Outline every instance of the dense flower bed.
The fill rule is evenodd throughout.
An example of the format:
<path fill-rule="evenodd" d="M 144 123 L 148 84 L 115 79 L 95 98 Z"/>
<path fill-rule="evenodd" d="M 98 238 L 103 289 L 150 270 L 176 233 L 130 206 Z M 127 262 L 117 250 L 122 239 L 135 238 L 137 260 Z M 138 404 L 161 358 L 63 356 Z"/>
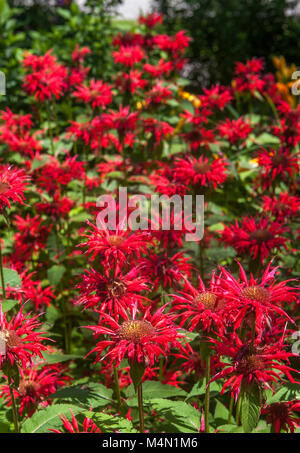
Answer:
<path fill-rule="evenodd" d="M 42 56 L 26 51 L 19 69 L 23 76 L 22 94 L 27 93 L 27 112 L 16 112 L 7 108 L 1 112 L 0 140 L 1 144 L 0 200 L 1 218 L 1 388 L 0 431 L 43 432 L 226 432 L 292 432 L 299 430 L 299 374 L 298 349 L 299 289 L 299 173 L 300 109 L 296 97 L 285 98 L 273 75 L 264 73 L 264 60 L 256 59 L 236 64 L 231 86 L 213 86 L 196 95 L 186 91 L 186 80 L 179 76 L 186 62 L 184 55 L 190 40 L 183 30 L 172 36 L 163 35 L 161 15 L 154 14 L 139 18 L 139 30 L 114 35 L 112 56 L 115 71 L 112 79 L 91 78 L 85 60 L 91 48 L 75 46 L 68 65 L 50 50 Z M 186 240 L 195 230 L 194 216 L 184 219 L 184 227 L 176 228 L 185 213 L 174 210 L 157 212 L 155 218 L 146 222 L 146 228 L 135 230 L 126 221 L 125 210 L 132 220 L 139 194 L 150 203 L 154 194 L 177 197 L 204 195 L 204 234 L 202 239 Z M 113 228 L 103 222 L 103 213 L 112 214 L 112 210 L 96 202 L 100 195 L 113 195 L 118 214 Z M 120 210 L 119 187 L 126 188 L 129 198 Z M 171 228 L 164 228 L 164 222 L 169 219 Z"/>

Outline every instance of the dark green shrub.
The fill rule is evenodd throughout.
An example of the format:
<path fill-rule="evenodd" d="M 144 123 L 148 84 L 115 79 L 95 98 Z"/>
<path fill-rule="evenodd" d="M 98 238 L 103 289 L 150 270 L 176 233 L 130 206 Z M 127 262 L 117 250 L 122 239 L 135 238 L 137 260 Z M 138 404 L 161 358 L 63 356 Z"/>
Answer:
<path fill-rule="evenodd" d="M 253 57 L 265 57 L 268 70 L 272 69 L 271 55 L 285 55 L 288 62 L 299 63 L 298 43 L 300 39 L 300 31 L 299 18 L 295 15 L 296 8 L 300 6 L 300 1 L 276 0 L 154 0 L 154 7 L 165 15 L 165 23 L 170 33 L 185 28 L 193 39 L 190 48 L 191 67 L 189 77 L 195 85 L 202 83 L 217 82 L 228 83 L 232 75 L 235 61 L 243 61 Z"/>

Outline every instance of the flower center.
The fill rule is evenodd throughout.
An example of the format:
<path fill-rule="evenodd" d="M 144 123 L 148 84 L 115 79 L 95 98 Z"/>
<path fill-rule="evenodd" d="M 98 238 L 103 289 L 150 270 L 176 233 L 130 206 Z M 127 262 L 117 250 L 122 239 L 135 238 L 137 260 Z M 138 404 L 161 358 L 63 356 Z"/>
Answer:
<path fill-rule="evenodd" d="M 31 396 L 35 396 L 39 387 L 39 385 L 38 384 L 31 380 L 26 380 L 22 382 L 21 382 L 19 387 L 19 391 L 22 396 L 26 396 L 27 395 Z"/>
<path fill-rule="evenodd" d="M 283 155 L 279 154 L 275 154 L 273 157 L 272 161 L 275 167 L 276 166 L 285 165 L 287 161 L 286 157 Z"/>
<path fill-rule="evenodd" d="M 5 341 L 8 348 L 11 349 L 19 346 L 22 344 L 22 340 L 19 336 L 18 334 L 11 330 L 3 329 L 5 330 L 0 331 L 0 340 Z"/>
<path fill-rule="evenodd" d="M 115 235 L 111 235 L 109 238 L 109 243 L 113 246 L 120 246 L 123 242 L 123 238 L 119 236 Z"/>
<path fill-rule="evenodd" d="M 113 298 L 116 298 L 121 297 L 125 295 L 127 291 L 127 287 L 125 283 L 122 281 L 117 279 L 111 281 L 108 286 L 108 290 Z"/>
<path fill-rule="evenodd" d="M 268 289 L 258 286 L 251 286 L 244 288 L 241 293 L 241 294 L 244 298 L 252 300 L 252 301 L 267 302 L 270 300 L 270 294 Z"/>
<path fill-rule="evenodd" d="M 259 244 L 270 241 L 273 237 L 272 233 L 271 233 L 267 230 L 258 229 L 250 234 L 250 239 L 252 239 L 259 243 Z"/>
<path fill-rule="evenodd" d="M 289 414 L 288 408 L 285 404 L 281 403 L 275 403 L 271 405 L 270 409 L 273 416 L 277 419 L 286 420 Z"/>
<path fill-rule="evenodd" d="M 4 194 L 10 187 L 10 185 L 6 182 L 0 182 L 0 194 Z"/>
<path fill-rule="evenodd" d="M 211 169 L 211 164 L 207 163 L 201 163 L 197 162 L 199 163 L 194 164 L 193 169 L 198 173 L 204 174 L 210 171 Z"/>
<path fill-rule="evenodd" d="M 264 368 L 264 364 L 260 357 L 253 353 L 245 355 L 239 360 L 237 367 L 237 371 L 242 374 L 247 375 L 256 371 Z"/>
<path fill-rule="evenodd" d="M 197 295 L 194 300 L 197 304 L 200 303 L 202 303 L 203 304 L 205 309 L 210 310 L 214 310 L 217 301 L 217 297 L 214 293 L 208 292 L 202 292 Z"/>
<path fill-rule="evenodd" d="M 120 339 L 135 343 L 140 343 L 142 340 L 144 338 L 153 336 L 155 333 L 155 329 L 150 322 L 146 321 L 136 320 L 130 321 L 125 321 L 121 326 L 119 330 L 119 335 Z"/>

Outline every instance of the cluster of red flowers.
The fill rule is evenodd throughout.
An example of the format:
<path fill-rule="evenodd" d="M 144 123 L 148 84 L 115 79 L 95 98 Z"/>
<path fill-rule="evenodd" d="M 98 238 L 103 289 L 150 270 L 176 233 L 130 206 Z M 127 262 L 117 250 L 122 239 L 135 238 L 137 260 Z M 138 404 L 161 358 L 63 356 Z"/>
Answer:
<path fill-rule="evenodd" d="M 52 404 L 52 397 L 59 388 L 77 380 L 82 384 L 100 380 L 107 387 L 113 386 L 117 402 L 108 407 L 109 414 L 124 416 L 125 391 L 132 383 L 137 390 L 141 404 L 141 385 L 148 380 L 190 391 L 193 408 L 205 417 L 196 430 L 219 429 L 210 412 L 209 389 L 214 381 L 221 382 L 219 398 L 228 408 L 230 421 L 234 411 L 238 426 L 243 398 L 259 393 L 259 415 L 275 432 L 294 431 L 299 425 L 299 404 L 292 399 L 274 401 L 274 395 L 284 385 L 297 384 L 296 354 L 291 351 L 290 338 L 296 328 L 299 305 L 299 288 L 294 278 L 298 264 L 297 251 L 300 235 L 298 220 L 300 200 L 297 184 L 299 173 L 300 109 L 292 108 L 282 99 L 273 76 L 264 72 L 264 60 L 255 59 L 237 64 L 231 87 L 218 85 L 204 89 L 199 96 L 186 92 L 179 74 L 185 63 L 185 53 L 190 39 L 183 30 L 172 36 L 159 33 L 163 20 L 158 13 L 140 17 L 140 33 L 122 32 L 113 39 L 112 61 L 115 66 L 114 80 L 90 79 L 85 60 L 91 49 L 75 47 L 68 66 L 59 62 L 50 49 L 45 55 L 25 54 L 23 64 L 26 72 L 23 86 L 35 108 L 31 114 L 17 114 L 8 109 L 1 113 L 0 141 L 5 153 L 0 163 L 0 206 L 5 232 L 0 247 L 2 307 L 0 311 L 0 341 L 6 348 L 0 357 L 4 383 L 1 389 L 3 400 L 12 411 L 15 430 L 19 429 L 18 418 L 24 419 Z M 193 222 L 173 207 L 146 222 L 147 228 L 134 231 L 120 207 L 119 186 L 127 188 L 126 212 L 131 214 L 139 195 L 188 196 L 205 195 L 205 227 L 203 239 L 191 243 L 185 240 L 185 234 L 193 231 Z M 60 415 L 61 427 L 50 428 L 55 432 L 102 432 L 90 415 L 80 422 L 71 411 Z M 113 228 L 102 220 L 103 206 L 97 202 L 98 195 L 113 196 L 119 213 Z M 74 370 L 74 358 L 62 365 L 49 358 L 64 354 L 80 354 L 85 364 L 78 374 Z M 196 385 L 201 378 L 205 384 L 205 400 L 200 406 Z M 140 410 L 140 430 L 144 428 Z M 50 348 L 49 337 L 56 341 Z M 125 416 L 132 421 L 131 410 Z M 180 219 L 182 229 L 175 228 Z M 273 262 L 275 255 L 280 267 Z"/>

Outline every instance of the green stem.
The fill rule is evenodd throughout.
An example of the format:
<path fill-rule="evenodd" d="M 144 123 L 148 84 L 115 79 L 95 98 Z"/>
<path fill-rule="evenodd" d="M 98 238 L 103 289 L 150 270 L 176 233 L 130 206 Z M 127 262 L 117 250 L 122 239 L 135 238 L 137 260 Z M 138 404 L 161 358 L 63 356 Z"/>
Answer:
<path fill-rule="evenodd" d="M 114 375 L 115 389 L 117 400 L 118 406 L 120 410 L 121 407 L 121 403 L 122 405 L 121 398 L 120 387 L 119 383 L 118 372 L 118 368 L 116 367 L 114 367 Z"/>
<path fill-rule="evenodd" d="M 142 385 L 141 381 L 138 385 L 137 391 L 138 395 L 138 401 L 139 419 L 139 429 L 142 434 L 144 431 L 144 421 L 143 402 Z"/>
<path fill-rule="evenodd" d="M 233 409 L 234 399 L 231 395 L 230 399 L 229 408 L 228 423 L 229 424 L 231 424 L 232 413 Z"/>
<path fill-rule="evenodd" d="M 165 358 L 161 357 L 159 363 L 159 379 L 162 384 L 163 381 L 163 373 L 164 359 Z"/>
<path fill-rule="evenodd" d="M 5 286 L 4 275 L 3 268 L 2 251 L 2 246 L 0 241 L 0 271 L 1 277 L 2 295 L 3 301 L 6 300 L 6 293 Z"/>
<path fill-rule="evenodd" d="M 19 433 L 19 430 L 18 417 L 16 405 L 13 388 L 12 381 L 10 373 L 10 371 L 8 371 L 8 381 L 10 394 L 12 405 L 13 419 L 15 431 L 17 433 Z"/>
<path fill-rule="evenodd" d="M 242 400 L 243 396 L 242 391 L 241 389 L 240 392 L 238 396 L 237 404 L 236 409 L 236 423 L 238 427 L 240 423 L 240 416 Z"/>
<path fill-rule="evenodd" d="M 53 137 L 53 133 L 51 125 L 51 120 L 49 106 L 47 102 L 46 103 L 46 110 L 48 126 L 48 131 L 50 139 L 51 145 L 51 150 L 53 156 L 54 154 L 54 146 Z"/>
<path fill-rule="evenodd" d="M 206 389 L 205 393 L 204 410 L 205 431 L 205 432 L 209 434 L 209 415 L 210 395 L 210 387 L 209 383 L 210 379 L 210 367 L 211 363 L 210 354 L 206 359 L 206 373 L 205 377 Z"/>

